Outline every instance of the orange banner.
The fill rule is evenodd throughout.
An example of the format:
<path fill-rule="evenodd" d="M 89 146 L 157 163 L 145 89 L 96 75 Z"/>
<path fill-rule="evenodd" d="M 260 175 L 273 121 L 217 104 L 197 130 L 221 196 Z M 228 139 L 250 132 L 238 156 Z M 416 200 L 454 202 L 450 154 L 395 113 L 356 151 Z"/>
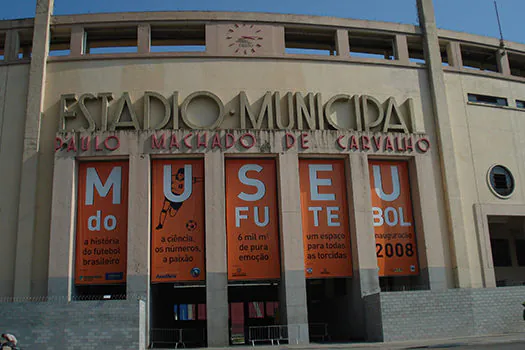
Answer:
<path fill-rule="evenodd" d="M 151 261 L 151 282 L 205 281 L 205 248 L 204 193 L 204 168 L 202 159 L 186 160 L 152 160 L 152 215 L 151 222 L 152 226 Z"/>
<path fill-rule="evenodd" d="M 127 252 L 128 191 L 128 173 L 129 167 L 127 161 L 114 161 L 110 162 L 79 162 L 76 237 L 75 285 L 123 284 L 126 280 Z"/>
<path fill-rule="evenodd" d="M 299 160 L 300 176 L 301 201 L 305 266 L 305 277 L 307 278 L 352 277 L 352 267 L 350 237 L 348 215 L 345 167 L 343 160 L 324 160 L 303 159 Z"/>
<path fill-rule="evenodd" d="M 379 276 L 395 276 L 418 275 L 419 271 L 415 233 L 407 161 L 370 161 L 369 165 L 372 200 L 373 221 L 376 244 L 376 252 L 379 270 Z"/>
<path fill-rule="evenodd" d="M 261 280 L 280 279 L 279 231 L 278 218 L 276 171 L 275 159 L 227 159 L 225 163 L 226 169 L 226 201 L 228 257 L 228 280 Z"/>

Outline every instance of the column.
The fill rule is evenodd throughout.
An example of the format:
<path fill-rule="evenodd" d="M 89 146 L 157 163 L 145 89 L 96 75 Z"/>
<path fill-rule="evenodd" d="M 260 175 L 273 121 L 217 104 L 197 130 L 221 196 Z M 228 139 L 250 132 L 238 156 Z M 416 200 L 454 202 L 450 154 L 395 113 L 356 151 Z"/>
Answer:
<path fill-rule="evenodd" d="M 75 229 L 76 224 L 75 220 L 76 204 L 76 161 L 74 157 L 59 157 L 55 159 L 53 178 L 53 193 L 51 207 L 51 226 L 48 275 L 48 297 L 64 297 L 71 298 L 74 279 Z"/>
<path fill-rule="evenodd" d="M 349 36 L 347 30 L 339 29 L 336 32 L 336 46 L 337 56 L 344 57 L 348 57 L 350 54 Z"/>
<path fill-rule="evenodd" d="M 133 298 L 137 297 L 146 298 L 149 288 L 150 234 L 150 155 L 140 154 L 138 149 L 134 149 L 129 159 L 129 182 L 128 217 L 127 267 L 127 294 Z"/>
<path fill-rule="evenodd" d="M 71 28 L 70 49 L 70 55 L 73 57 L 77 57 L 81 56 L 85 54 L 86 44 L 86 39 L 84 27 L 81 25 L 76 25 Z"/>
<path fill-rule="evenodd" d="M 285 310 L 285 318 L 289 328 L 289 336 L 291 340 L 297 339 L 300 344 L 309 344 L 306 288 L 304 260 L 304 253 L 302 223 L 300 196 L 299 161 L 297 154 L 292 152 L 279 153 L 279 198 L 281 217 L 281 254 L 283 291 L 281 301 L 281 308 Z"/>
<path fill-rule="evenodd" d="M 407 40 L 406 36 L 404 35 L 397 34 L 395 37 L 395 59 L 401 62 L 402 63 L 407 64 L 410 62 L 409 58 L 409 54 Z"/>
<path fill-rule="evenodd" d="M 138 52 L 141 53 L 150 53 L 151 45 L 151 26 L 148 24 L 139 24 L 138 27 Z"/>
<path fill-rule="evenodd" d="M 19 297 L 31 297 L 32 266 L 33 262 L 33 248 L 37 209 L 38 161 L 40 145 L 40 127 L 45 89 L 46 71 L 46 65 L 49 47 L 50 24 L 54 0 L 37 0 L 34 23 L 32 60 L 31 60 L 25 120 L 24 145 L 20 192 L 20 200 L 18 214 L 18 224 L 15 271 L 14 296 Z"/>
<path fill-rule="evenodd" d="M 205 186 L 206 230 L 206 296 L 207 318 L 207 331 L 208 347 L 224 347 L 229 345 L 228 304 L 227 246 L 225 211 L 225 185 L 224 158 L 222 152 L 207 152 L 205 156 Z"/>
<path fill-rule="evenodd" d="M 350 154 L 349 158 L 350 196 L 349 204 L 350 212 L 350 225 L 353 265 L 352 292 L 352 311 L 356 318 L 360 320 L 364 328 L 352 330 L 355 336 L 365 337 L 370 341 L 382 341 L 381 312 L 380 308 L 369 307 L 369 305 L 379 305 L 379 296 L 380 291 L 373 224 L 372 217 L 372 206 L 370 188 L 370 180 L 368 166 L 368 160 L 366 154 Z"/>
<path fill-rule="evenodd" d="M 412 196 L 418 252 L 420 267 L 420 283 L 429 286 L 431 290 L 446 290 L 449 286 L 449 275 L 445 261 L 445 252 L 448 248 L 448 236 L 443 232 L 438 215 L 433 215 L 428 213 L 437 213 L 439 204 L 435 194 L 435 180 L 434 173 L 428 169 L 432 169 L 432 158 L 430 154 L 418 154 L 410 165 L 410 184 Z M 433 247 L 428 250 L 427 247 Z"/>
<path fill-rule="evenodd" d="M 5 61 L 9 62 L 18 60 L 18 56 L 20 48 L 20 41 L 19 32 L 16 30 L 10 30 L 6 33 L 6 37 L 4 57 Z"/>
<path fill-rule="evenodd" d="M 449 42 L 446 47 L 449 66 L 459 68 L 463 67 L 463 66 L 460 43 L 458 42 Z"/>
<path fill-rule="evenodd" d="M 511 75 L 511 72 L 510 65 L 508 57 L 508 53 L 506 50 L 502 49 L 498 49 L 496 56 L 497 61 L 498 71 L 504 75 L 509 76 Z"/>
<path fill-rule="evenodd" d="M 443 70 L 441 60 L 439 42 L 432 0 L 417 0 L 419 16 L 422 29 L 424 33 L 424 42 L 434 116 L 437 139 L 437 149 L 440 154 L 440 162 L 444 197 L 447 216 L 449 235 L 452 241 L 452 261 L 457 287 L 466 288 L 473 286 L 471 275 L 469 257 L 462 203 L 461 188 L 459 183 L 457 162 L 455 154 L 454 140 L 446 93 Z"/>

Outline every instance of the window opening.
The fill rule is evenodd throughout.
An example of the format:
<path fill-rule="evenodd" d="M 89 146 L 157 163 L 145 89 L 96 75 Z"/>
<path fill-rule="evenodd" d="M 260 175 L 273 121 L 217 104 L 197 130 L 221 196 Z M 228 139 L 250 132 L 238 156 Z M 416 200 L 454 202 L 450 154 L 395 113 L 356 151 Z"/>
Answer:
<path fill-rule="evenodd" d="M 395 60 L 394 49 L 394 36 L 377 33 L 370 33 L 352 32 L 352 30 L 349 34 L 350 56 L 366 58 L 371 58 L 391 60 Z"/>
<path fill-rule="evenodd" d="M 470 102 L 481 103 L 500 106 L 508 106 L 508 102 L 506 98 L 501 97 L 484 95 L 474 94 L 468 94 L 468 101 Z"/>
<path fill-rule="evenodd" d="M 336 32 L 333 30 L 324 30 L 299 27 L 285 27 L 285 54 L 299 54 L 322 55 L 332 56 L 337 54 L 336 49 L 335 40 Z"/>
<path fill-rule="evenodd" d="M 151 27 L 151 52 L 202 52 L 206 51 L 205 38 L 205 27 L 203 23 L 198 25 L 181 25 L 177 26 L 155 25 Z"/>

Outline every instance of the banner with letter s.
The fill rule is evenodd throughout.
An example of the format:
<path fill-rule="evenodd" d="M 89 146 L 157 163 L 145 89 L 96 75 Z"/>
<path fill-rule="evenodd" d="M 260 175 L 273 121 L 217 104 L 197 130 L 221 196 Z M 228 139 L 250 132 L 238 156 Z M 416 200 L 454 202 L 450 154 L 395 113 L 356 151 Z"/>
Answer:
<path fill-rule="evenodd" d="M 129 165 L 127 161 L 96 162 L 79 162 L 78 179 L 78 197 L 77 208 L 76 241 L 75 285 L 121 284 L 126 282 L 127 252 L 128 198 L 128 177 Z"/>
<path fill-rule="evenodd" d="M 410 187 L 408 165 L 407 161 L 380 161 L 370 160 L 369 165 L 373 221 L 376 244 L 376 253 L 379 270 L 379 276 L 396 276 L 419 275 L 419 269 Z"/>
<path fill-rule="evenodd" d="M 276 169 L 275 159 L 236 159 L 232 158 L 225 161 L 226 173 L 226 198 L 228 265 L 228 280 L 267 280 L 280 278 L 280 259 Z"/>

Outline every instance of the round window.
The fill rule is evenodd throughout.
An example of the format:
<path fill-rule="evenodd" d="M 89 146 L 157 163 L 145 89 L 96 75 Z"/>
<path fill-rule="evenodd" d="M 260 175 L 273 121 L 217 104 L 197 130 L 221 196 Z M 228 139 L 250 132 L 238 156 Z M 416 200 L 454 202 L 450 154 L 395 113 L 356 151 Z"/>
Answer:
<path fill-rule="evenodd" d="M 511 172 L 505 167 L 500 165 L 493 165 L 489 170 L 487 179 L 489 187 L 493 193 L 497 196 L 501 198 L 509 198 L 512 194 L 514 190 L 515 186 L 514 179 Z"/>

